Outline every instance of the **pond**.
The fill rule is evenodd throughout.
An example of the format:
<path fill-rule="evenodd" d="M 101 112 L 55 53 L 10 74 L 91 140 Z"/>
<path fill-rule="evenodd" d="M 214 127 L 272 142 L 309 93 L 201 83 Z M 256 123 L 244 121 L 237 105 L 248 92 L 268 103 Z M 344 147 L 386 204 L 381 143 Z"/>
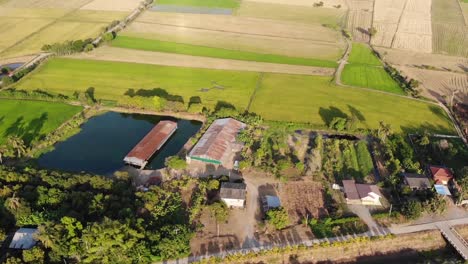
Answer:
<path fill-rule="evenodd" d="M 164 162 L 167 157 L 177 154 L 182 148 L 189 138 L 196 134 L 201 126 L 201 122 L 188 120 L 177 119 L 169 117 L 134 114 L 127 114 L 112 112 L 108 112 L 92 118 L 82 125 L 80 132 L 63 142 L 56 143 L 54 151 L 46 153 L 39 157 L 38 162 L 39 166 L 50 169 L 55 169 L 78 172 L 82 171 L 99 174 L 109 174 L 114 172 L 124 166 L 123 158 L 160 120 L 172 120 L 178 122 L 178 129 L 158 152 L 154 155 L 145 168 L 148 169 L 159 169 L 164 167 Z"/>

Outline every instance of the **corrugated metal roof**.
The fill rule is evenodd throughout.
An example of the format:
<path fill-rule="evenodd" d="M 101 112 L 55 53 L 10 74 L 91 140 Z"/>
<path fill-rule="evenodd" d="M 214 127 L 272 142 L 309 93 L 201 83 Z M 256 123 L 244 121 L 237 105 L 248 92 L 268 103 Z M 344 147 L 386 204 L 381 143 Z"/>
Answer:
<path fill-rule="evenodd" d="M 229 199 L 238 199 L 245 200 L 246 194 L 246 185 L 243 183 L 237 183 L 223 182 L 221 185 L 220 193 L 220 197 L 222 198 Z"/>
<path fill-rule="evenodd" d="M 439 184 L 435 184 L 437 185 L 434 185 L 435 189 L 438 194 L 445 195 L 451 195 L 451 193 L 446 185 Z"/>
<path fill-rule="evenodd" d="M 14 236 L 10 244 L 9 248 L 14 249 L 28 249 L 32 248 L 36 243 L 36 240 L 34 239 L 34 235 L 37 231 L 37 229 L 35 228 L 20 228 L 14 235 Z"/>
<path fill-rule="evenodd" d="M 127 163 L 139 166 L 144 166 L 147 160 L 149 160 L 154 153 L 161 148 L 164 144 L 175 131 L 177 128 L 177 123 L 173 121 L 160 121 L 135 147 L 130 151 L 124 159 Z"/>
<path fill-rule="evenodd" d="M 221 161 L 223 157 L 230 148 L 230 145 L 235 143 L 237 135 L 242 129 L 246 127 L 246 124 L 231 118 L 221 119 L 215 120 L 194 147 L 189 154 L 190 157 L 197 157 L 210 160 Z"/>

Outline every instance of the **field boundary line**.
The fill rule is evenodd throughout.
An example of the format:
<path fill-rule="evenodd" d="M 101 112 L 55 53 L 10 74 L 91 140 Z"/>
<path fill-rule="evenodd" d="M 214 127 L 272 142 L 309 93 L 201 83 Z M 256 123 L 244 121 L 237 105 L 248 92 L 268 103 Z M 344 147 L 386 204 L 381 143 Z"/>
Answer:
<path fill-rule="evenodd" d="M 260 72 L 257 81 L 256 86 L 251 96 L 250 97 L 249 102 L 246 109 L 247 113 L 249 111 L 252 103 L 258 90 L 260 89 L 262 84 L 264 75 L 266 73 Z"/>
<path fill-rule="evenodd" d="M 79 10 L 84 6 L 90 3 L 95 0 L 90 0 L 84 4 L 80 6 L 75 9 L 73 9 L 69 12 L 66 13 L 62 16 L 52 19 L 52 22 L 47 24 L 40 28 L 36 31 L 26 36 L 20 40 L 16 42 L 12 45 L 4 49 L 0 52 L 0 55 L 5 54 L 5 52 L 29 39 L 33 36 L 41 32 L 47 28 L 58 22 L 61 19 Z"/>
<path fill-rule="evenodd" d="M 215 32 L 226 33 L 230 33 L 249 36 L 269 37 L 281 39 L 303 40 L 308 41 L 320 43 L 327 43 L 321 45 L 335 44 L 336 46 L 336 42 L 332 41 L 328 41 L 312 39 L 308 38 L 290 37 L 279 36 L 275 35 L 262 34 L 254 33 L 249 33 L 234 31 L 215 29 L 210 29 L 198 27 L 183 26 L 170 24 L 163 23 L 145 22 L 137 21 L 137 23 L 147 24 L 152 25 L 159 25 L 172 27 L 183 28 L 201 30 Z"/>
<path fill-rule="evenodd" d="M 390 47 L 388 48 L 395 48 L 393 47 L 394 45 L 395 39 L 398 32 L 398 30 L 400 26 L 402 18 L 408 2 L 408 0 L 405 0 L 405 3 L 402 10 L 398 20 L 397 22 L 397 26 L 394 34 L 392 38 L 392 40 L 390 44 Z M 432 17 L 431 20 L 432 22 Z"/>

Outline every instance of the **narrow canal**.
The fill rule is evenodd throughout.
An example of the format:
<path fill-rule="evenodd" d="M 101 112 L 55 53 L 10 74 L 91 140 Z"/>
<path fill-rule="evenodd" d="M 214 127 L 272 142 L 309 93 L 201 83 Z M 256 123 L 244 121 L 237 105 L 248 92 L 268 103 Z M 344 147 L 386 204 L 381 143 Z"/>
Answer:
<path fill-rule="evenodd" d="M 79 133 L 67 139 L 66 141 L 57 143 L 53 151 L 46 153 L 39 157 L 38 163 L 42 168 L 56 169 L 68 171 L 81 172 L 81 171 L 100 174 L 107 174 L 112 173 L 124 166 L 123 159 L 126 154 L 161 120 L 172 120 L 178 122 L 178 129 L 166 143 L 152 158 L 147 165 L 146 169 L 159 169 L 164 167 L 164 162 L 167 157 L 174 155 L 180 151 L 189 138 L 196 134 L 201 126 L 200 122 L 196 121 L 177 119 L 169 117 L 134 114 L 125 114 L 113 112 L 108 112 L 92 118 L 83 125 Z"/>

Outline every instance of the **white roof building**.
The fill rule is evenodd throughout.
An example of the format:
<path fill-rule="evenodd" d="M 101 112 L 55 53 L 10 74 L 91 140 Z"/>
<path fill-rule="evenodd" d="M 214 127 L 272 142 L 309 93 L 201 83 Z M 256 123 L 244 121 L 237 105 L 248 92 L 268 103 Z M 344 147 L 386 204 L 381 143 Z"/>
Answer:
<path fill-rule="evenodd" d="M 34 239 L 34 234 L 38 232 L 36 228 L 20 228 L 20 229 L 16 231 L 12 240 L 9 247 L 11 249 L 29 249 L 33 247 L 37 242 L 35 238 Z"/>

